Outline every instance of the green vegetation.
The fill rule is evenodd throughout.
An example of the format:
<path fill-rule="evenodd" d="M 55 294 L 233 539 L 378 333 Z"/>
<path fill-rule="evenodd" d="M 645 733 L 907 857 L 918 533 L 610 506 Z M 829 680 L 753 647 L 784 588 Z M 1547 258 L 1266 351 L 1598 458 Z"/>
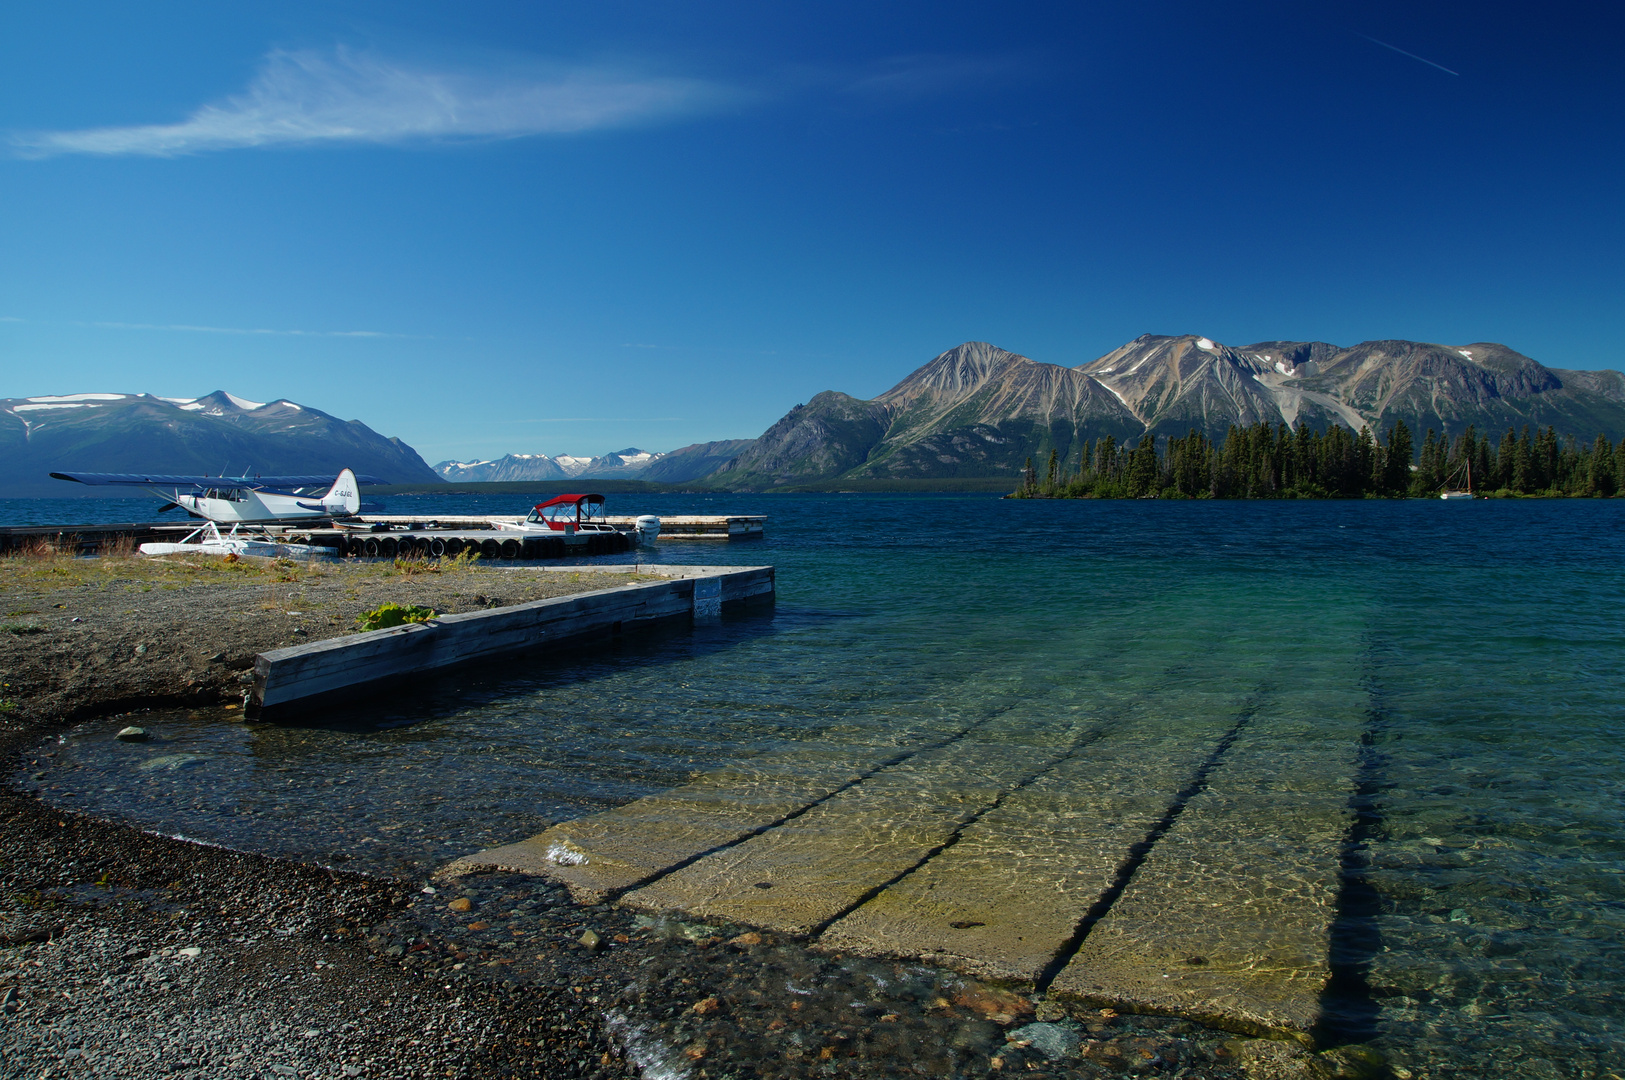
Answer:
<path fill-rule="evenodd" d="M 358 619 L 359 630 L 366 631 L 395 627 L 411 623 L 422 623 L 436 617 L 437 612 L 430 608 L 413 605 L 403 606 L 393 602 L 387 602 L 361 615 Z"/>
<path fill-rule="evenodd" d="M 1134 447 L 1119 446 L 1110 435 L 1085 446 L 1078 472 L 1067 473 L 1053 449 L 1042 480 L 1030 459 L 1017 498 L 1304 498 L 1430 497 L 1448 488 L 1465 489 L 1470 470 L 1473 492 L 1498 497 L 1612 497 L 1625 488 L 1625 440 L 1616 446 L 1601 434 L 1589 445 L 1556 434 L 1554 429 L 1507 431 L 1497 445 L 1471 427 L 1451 441 L 1429 429 L 1417 453 L 1407 426 L 1398 422 L 1379 443 L 1365 427 L 1357 435 L 1338 425 L 1319 433 L 1302 424 L 1294 428 L 1262 422 L 1247 428 L 1233 426 L 1218 444 L 1194 429 L 1184 438 L 1170 438 L 1160 454 L 1153 438 L 1141 438 Z"/>

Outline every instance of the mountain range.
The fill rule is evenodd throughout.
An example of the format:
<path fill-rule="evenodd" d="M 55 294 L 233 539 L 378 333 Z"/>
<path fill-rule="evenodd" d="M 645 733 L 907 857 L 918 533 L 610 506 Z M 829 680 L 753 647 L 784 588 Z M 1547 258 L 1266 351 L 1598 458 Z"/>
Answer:
<path fill-rule="evenodd" d="M 1075 368 L 1039 362 L 982 342 L 968 342 L 942 353 L 872 400 L 828 390 L 795 407 L 759 437 L 694 444 L 663 454 L 630 448 L 594 457 L 517 454 L 475 462 L 445 461 L 431 469 L 406 443 L 293 401 L 252 402 L 221 391 L 194 400 L 105 393 L 0 400 L 0 496 L 64 496 L 72 486 L 46 479 L 50 471 L 315 472 L 350 467 L 400 483 L 627 479 L 735 490 L 761 490 L 784 486 L 1016 476 L 1030 456 L 1041 468 L 1053 448 L 1069 470 L 1076 467 L 1085 444 L 1109 435 L 1120 443 L 1184 435 L 1194 428 L 1219 441 L 1233 425 L 1273 423 L 1367 427 L 1380 437 L 1403 421 L 1419 443 L 1428 429 L 1453 437 L 1471 426 L 1496 439 L 1509 428 L 1553 426 L 1562 436 L 1625 438 L 1625 373 L 1549 368 L 1503 345 L 1477 342 L 1462 347 L 1389 339 L 1345 347 L 1322 342 L 1268 341 L 1235 348 L 1198 335 L 1146 335 Z"/>
<path fill-rule="evenodd" d="M 756 440 L 742 439 L 693 444 L 667 453 L 656 453 L 630 448 L 591 458 L 564 455 L 553 457 L 543 454 L 512 454 L 496 459 L 468 462 L 449 460 L 433 465 L 435 472 L 448 482 L 554 481 L 568 479 L 632 479 L 664 483 L 685 483 L 716 471 L 752 445 Z"/>
<path fill-rule="evenodd" d="M 1420 441 L 1428 428 L 1454 437 L 1471 425 L 1493 436 L 1526 424 L 1589 440 L 1600 433 L 1616 441 L 1625 436 L 1625 376 L 1618 371 L 1555 370 L 1500 344 L 1441 345 L 1397 340 L 1371 341 L 1347 348 L 1322 342 L 1272 341 L 1234 348 L 1197 335 L 1145 335 L 1093 361 L 1072 368 L 1042 363 L 978 341 L 945 351 L 873 400 L 828 390 L 797 406 L 725 466 L 703 479 L 707 485 L 742 490 L 844 480 L 932 479 L 1016 475 L 1029 456 L 1041 465 L 1052 448 L 1074 469 L 1086 440 L 1179 437 L 1194 429 L 1220 440 L 1232 425 L 1302 422 L 1321 430 L 1334 423 L 1382 434 L 1402 420 Z"/>
<path fill-rule="evenodd" d="M 95 393 L 0 399 L 0 494 L 9 497 L 70 497 L 92 490 L 48 478 L 51 471 L 149 472 L 183 474 L 339 472 L 344 466 L 397 483 L 438 482 L 439 478 L 413 449 L 399 439 L 383 437 L 359 421 L 344 421 L 316 409 L 284 400 L 261 404 L 219 390 L 199 398 L 164 398 L 146 394 Z"/>

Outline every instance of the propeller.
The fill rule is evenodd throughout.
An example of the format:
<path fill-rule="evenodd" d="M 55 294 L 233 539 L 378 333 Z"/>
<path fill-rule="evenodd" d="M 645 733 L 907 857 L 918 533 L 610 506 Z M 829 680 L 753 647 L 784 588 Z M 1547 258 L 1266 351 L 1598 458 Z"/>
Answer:
<path fill-rule="evenodd" d="M 161 514 L 173 509 L 178 508 L 180 504 L 173 502 L 168 502 L 155 512 Z"/>

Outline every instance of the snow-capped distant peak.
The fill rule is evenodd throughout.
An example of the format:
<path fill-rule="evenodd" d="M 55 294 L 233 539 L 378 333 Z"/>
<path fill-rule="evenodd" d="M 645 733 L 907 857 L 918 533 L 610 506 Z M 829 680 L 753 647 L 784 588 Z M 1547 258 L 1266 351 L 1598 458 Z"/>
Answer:
<path fill-rule="evenodd" d="M 52 402 L 48 403 L 29 403 L 12 406 L 10 411 L 14 412 L 85 408 L 92 408 L 101 407 L 99 403 L 89 402 Z"/>
<path fill-rule="evenodd" d="M 553 459 L 555 464 L 568 476 L 573 478 L 587 469 L 593 460 L 592 458 L 561 455 Z"/>
<path fill-rule="evenodd" d="M 89 393 L 81 394 L 31 397 L 25 400 L 31 403 L 60 403 L 122 400 L 129 395 L 109 393 Z"/>
<path fill-rule="evenodd" d="M 253 411 L 264 407 L 265 403 L 255 402 L 248 399 L 242 398 L 228 392 L 224 392 L 224 396 L 228 398 L 235 407 L 248 411 Z"/>
<path fill-rule="evenodd" d="M 1206 337 L 1199 337 L 1196 342 L 1197 347 L 1205 351 L 1213 352 L 1216 351 L 1214 342 Z"/>

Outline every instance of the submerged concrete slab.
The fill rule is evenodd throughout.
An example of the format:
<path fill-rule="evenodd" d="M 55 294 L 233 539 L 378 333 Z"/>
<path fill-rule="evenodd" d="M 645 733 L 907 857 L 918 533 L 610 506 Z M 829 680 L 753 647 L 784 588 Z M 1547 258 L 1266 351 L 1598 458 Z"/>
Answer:
<path fill-rule="evenodd" d="M 1050 988 L 1051 998 L 1127 1010 L 1185 1016 L 1234 1031 L 1304 1038 L 1318 1017 L 1320 996 L 1329 978 L 1329 938 L 1339 884 L 1341 844 L 1348 831 L 1362 717 L 1351 712 L 1309 720 L 1273 711 L 1254 719 L 1147 859 Z"/>
<path fill-rule="evenodd" d="M 894 746 L 853 746 L 849 744 L 819 744 L 767 756 L 744 767 L 713 772 L 692 782 L 618 808 L 554 826 L 534 837 L 458 859 L 441 873 L 452 875 L 483 869 L 503 869 L 546 876 L 566 884 L 579 901 L 595 902 L 638 884 L 678 864 L 778 823 L 907 751 Z"/>
<path fill-rule="evenodd" d="M 964 823 L 993 804 L 1002 794 L 1051 764 L 1064 749 L 968 739 L 916 756 L 876 774 L 788 822 L 734 847 L 705 857 L 621 898 L 623 903 L 646 910 L 677 911 L 700 917 L 742 922 L 788 934 L 808 935 L 945 844 Z"/>
<path fill-rule="evenodd" d="M 954 845 L 828 928 L 818 941 L 822 948 L 872 955 L 930 959 L 983 978 L 1031 983 L 1071 940 L 1080 922 L 1112 884 L 1134 845 L 1145 839 L 1233 722 L 1231 716 L 1200 725 L 1147 721 L 1118 727 L 1007 800 L 963 831 Z"/>

